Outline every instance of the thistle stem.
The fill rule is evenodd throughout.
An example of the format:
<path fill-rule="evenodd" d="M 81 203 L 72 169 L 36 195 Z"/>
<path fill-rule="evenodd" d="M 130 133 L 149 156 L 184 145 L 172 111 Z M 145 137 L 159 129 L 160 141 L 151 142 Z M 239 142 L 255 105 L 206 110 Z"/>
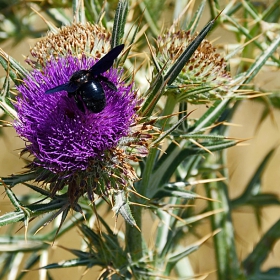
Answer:
<path fill-rule="evenodd" d="M 126 224 L 126 252 L 131 255 L 132 261 L 138 261 L 142 258 L 143 254 L 143 246 L 142 233 L 135 227 L 133 227 L 127 223 Z M 141 207 L 131 205 L 130 207 L 137 225 L 141 230 L 142 225 L 141 224 L 142 211 Z"/>
<path fill-rule="evenodd" d="M 239 267 L 240 267 L 235 249 L 234 230 L 232 222 L 231 213 L 231 209 L 230 202 L 228 194 L 227 185 L 223 182 L 212 182 L 207 185 L 206 189 L 207 193 L 207 196 L 216 201 L 210 201 L 209 204 L 210 208 L 214 211 L 222 208 L 224 211 L 215 214 L 211 216 L 211 223 L 213 231 L 220 229 L 221 231 L 213 237 L 216 255 L 217 269 L 217 279 L 222 280 L 226 279 L 231 280 L 239 279 L 238 278 L 240 271 Z M 210 177 L 215 178 L 214 174 L 207 179 L 210 179 Z"/>
<path fill-rule="evenodd" d="M 164 107 L 162 115 L 165 116 L 172 114 L 174 111 L 175 106 L 178 104 L 177 99 L 175 93 L 171 92 L 169 92 L 167 96 L 167 101 L 166 99 L 165 107 Z"/>

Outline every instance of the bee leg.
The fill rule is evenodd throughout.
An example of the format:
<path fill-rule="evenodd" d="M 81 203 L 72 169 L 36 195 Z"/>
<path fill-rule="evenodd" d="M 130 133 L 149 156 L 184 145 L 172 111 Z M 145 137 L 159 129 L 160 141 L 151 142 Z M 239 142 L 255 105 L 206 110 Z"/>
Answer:
<path fill-rule="evenodd" d="M 85 110 L 84 105 L 82 101 L 77 94 L 75 94 L 71 96 L 74 96 L 75 101 L 77 105 L 77 106 L 80 110 L 81 111 L 84 113 L 85 113 Z"/>
<path fill-rule="evenodd" d="M 115 84 L 108 80 L 108 78 L 101 75 L 99 75 L 98 78 L 99 81 L 103 81 L 109 88 L 115 91 L 117 91 L 117 86 L 116 88 Z"/>

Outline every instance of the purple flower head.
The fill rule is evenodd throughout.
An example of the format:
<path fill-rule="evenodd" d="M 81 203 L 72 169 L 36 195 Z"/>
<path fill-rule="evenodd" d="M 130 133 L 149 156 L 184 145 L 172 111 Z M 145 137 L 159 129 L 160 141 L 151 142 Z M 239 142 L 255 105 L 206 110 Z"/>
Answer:
<path fill-rule="evenodd" d="M 154 129 L 153 125 L 156 120 L 148 120 L 136 114 L 142 102 L 137 96 L 132 83 L 128 84 L 123 81 L 123 71 L 112 67 L 108 69 L 113 59 L 120 56 L 119 52 L 122 46 L 108 56 L 91 71 L 87 71 L 111 51 L 111 34 L 103 27 L 89 23 L 84 25 L 78 23 L 50 32 L 43 38 L 37 42 L 30 52 L 32 57 L 28 57 L 26 61 L 33 69 L 23 80 L 22 84 L 17 86 L 18 94 L 14 105 L 17 115 L 14 126 L 18 134 L 25 142 L 26 147 L 22 150 L 21 154 L 28 152 L 33 157 L 26 170 L 28 180 L 32 180 L 47 189 L 42 195 L 54 200 L 58 199 L 60 209 L 56 214 L 63 212 L 65 217 L 71 207 L 75 211 L 82 212 L 79 199 L 86 194 L 90 201 L 94 202 L 96 196 L 101 197 L 111 205 L 116 214 L 121 214 L 131 225 L 136 225 L 131 213 L 127 208 L 123 209 L 123 203 L 127 203 L 130 189 L 135 181 L 139 179 L 132 163 L 137 163 L 141 157 L 147 156 L 149 149 L 153 144 Z M 103 102 L 103 94 L 95 96 L 102 106 L 95 108 L 89 103 L 92 96 L 78 91 L 94 85 L 89 81 L 96 78 L 100 82 L 107 102 Z M 98 77 L 100 72 L 103 77 Z"/>
<path fill-rule="evenodd" d="M 15 106 L 18 113 L 18 118 L 14 125 L 17 132 L 26 142 L 26 147 L 29 152 L 35 156 L 34 164 L 41 166 L 55 173 L 64 172 L 72 172 L 85 170 L 93 163 L 97 161 L 101 162 L 105 156 L 106 152 L 118 146 L 120 139 L 128 135 L 131 125 L 135 119 L 135 109 L 137 102 L 135 92 L 132 91 L 132 85 L 126 85 L 120 79 L 121 71 L 113 68 L 102 74 L 105 77 L 117 87 L 116 92 L 101 81 L 106 97 L 106 107 L 99 113 L 93 113 L 87 109 L 84 113 L 78 108 L 74 98 L 68 97 L 67 91 L 63 91 L 51 94 L 45 94 L 46 90 L 68 82 L 73 73 L 79 70 L 88 69 L 93 66 L 96 62 L 93 58 L 88 58 L 84 56 L 80 59 L 69 55 L 47 62 L 42 70 L 33 70 L 30 74 L 17 89 L 20 93 L 17 98 Z"/>

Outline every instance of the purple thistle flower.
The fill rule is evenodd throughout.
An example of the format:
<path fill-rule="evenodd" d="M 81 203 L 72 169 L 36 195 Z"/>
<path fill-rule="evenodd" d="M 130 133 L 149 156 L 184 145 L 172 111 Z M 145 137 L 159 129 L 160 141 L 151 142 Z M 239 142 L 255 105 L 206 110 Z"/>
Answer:
<path fill-rule="evenodd" d="M 32 180 L 46 187 L 48 194 L 44 190 L 43 195 L 54 200 L 58 198 L 59 204 L 53 207 L 60 208 L 51 220 L 62 211 L 65 218 L 70 208 L 76 211 L 83 212 L 78 202 L 81 197 L 87 194 L 90 201 L 94 202 L 95 196 L 101 197 L 109 203 L 117 215 L 120 213 L 130 225 L 137 226 L 129 209 L 128 204 L 129 191 L 138 177 L 132 163 L 147 155 L 153 140 L 153 125 L 156 120 L 147 120 L 137 114 L 141 101 L 137 96 L 132 83 L 126 85 L 122 77 L 123 71 L 112 67 L 101 75 L 107 79 L 99 79 L 106 97 L 106 106 L 100 113 L 91 112 L 88 108 L 92 109 L 87 103 L 84 107 L 85 113 L 81 108 L 81 103 L 77 104 L 74 93 L 69 95 L 66 91 L 52 92 L 46 95 L 46 91 L 68 83 L 73 74 L 81 70 L 88 70 L 111 49 L 111 34 L 101 26 L 88 23 L 84 25 L 78 24 L 61 28 L 38 41 L 30 52 L 33 58 L 27 58 L 26 62 L 34 69 L 17 88 L 19 93 L 14 104 L 17 115 L 14 126 L 19 136 L 25 141 L 26 147 L 22 150 L 21 154 L 29 152 L 32 157 L 32 161 L 27 167 L 28 181 Z M 63 194 L 58 194 L 63 189 Z"/>
<path fill-rule="evenodd" d="M 18 119 L 14 124 L 16 131 L 26 142 L 26 149 L 35 156 L 34 164 L 45 168 L 55 173 L 66 172 L 72 172 L 86 170 L 92 163 L 97 161 L 102 162 L 107 150 L 117 147 L 119 140 L 128 135 L 131 125 L 135 119 L 135 108 L 137 104 L 136 96 L 132 89 L 132 85 L 126 85 L 120 79 L 121 72 L 112 68 L 102 74 L 115 84 L 118 90 L 114 91 L 101 81 L 106 97 L 106 107 L 99 113 L 93 113 L 88 110 L 84 113 L 79 110 L 73 98 L 68 97 L 67 92 L 63 91 L 49 95 L 45 94 L 46 90 L 67 82 L 73 73 L 82 69 L 88 69 L 95 64 L 96 60 L 83 56 L 81 60 L 71 55 L 47 62 L 42 71 L 34 70 L 30 74 L 17 89 L 20 93 L 18 97 L 15 106 L 18 113 Z"/>

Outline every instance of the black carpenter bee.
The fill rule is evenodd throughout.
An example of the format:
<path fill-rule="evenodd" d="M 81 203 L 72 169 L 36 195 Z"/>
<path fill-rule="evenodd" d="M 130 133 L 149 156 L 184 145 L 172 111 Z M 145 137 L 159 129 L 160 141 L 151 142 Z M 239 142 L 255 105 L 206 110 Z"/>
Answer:
<path fill-rule="evenodd" d="M 94 113 L 99 113 L 105 108 L 106 104 L 106 99 L 103 88 L 100 82 L 103 81 L 111 90 L 117 91 L 117 87 L 110 81 L 105 77 L 100 75 L 112 67 L 114 61 L 124 48 L 124 44 L 121 44 L 110 51 L 88 70 L 80 70 L 75 72 L 70 78 L 69 82 L 55 87 L 46 91 L 45 94 L 50 94 L 61 91 L 67 91 L 69 97 L 74 97 L 78 108 L 83 112 L 85 112 L 84 104 L 87 109 Z"/>

